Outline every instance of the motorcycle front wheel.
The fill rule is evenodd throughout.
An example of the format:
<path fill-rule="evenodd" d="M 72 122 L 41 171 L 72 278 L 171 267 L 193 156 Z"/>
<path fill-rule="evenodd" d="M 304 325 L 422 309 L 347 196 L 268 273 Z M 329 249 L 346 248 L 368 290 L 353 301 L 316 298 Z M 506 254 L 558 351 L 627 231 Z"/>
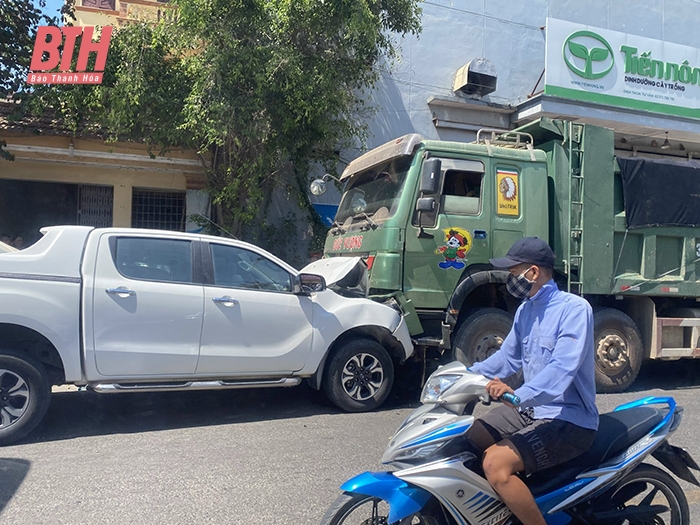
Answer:
<path fill-rule="evenodd" d="M 689 509 L 686 497 L 682 489 L 673 477 L 660 468 L 647 464 L 641 464 L 619 481 L 617 485 L 610 491 L 598 498 L 600 505 L 594 505 L 593 515 L 597 517 L 603 523 L 625 524 L 690 525 Z"/>
<path fill-rule="evenodd" d="M 325 514 L 320 525 L 388 525 L 389 503 L 379 498 L 345 492 L 338 497 Z M 445 521 L 433 516 L 418 513 L 398 521 L 396 525 L 445 525 Z"/>

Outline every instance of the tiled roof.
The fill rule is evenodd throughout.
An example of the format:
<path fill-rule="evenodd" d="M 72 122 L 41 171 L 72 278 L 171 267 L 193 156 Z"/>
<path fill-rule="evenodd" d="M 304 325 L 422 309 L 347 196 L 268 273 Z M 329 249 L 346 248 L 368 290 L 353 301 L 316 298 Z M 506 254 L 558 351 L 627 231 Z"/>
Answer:
<path fill-rule="evenodd" d="M 9 101 L 2 101 L 0 104 L 0 131 L 6 131 L 31 134 L 33 135 L 58 136 L 73 136 L 87 138 L 103 138 L 104 132 L 97 126 L 93 124 L 83 124 L 79 126 L 75 134 L 63 123 L 61 119 L 57 118 L 52 110 L 46 110 L 41 116 L 27 115 L 20 119 L 16 119 L 13 115 L 17 108 L 17 104 Z"/>

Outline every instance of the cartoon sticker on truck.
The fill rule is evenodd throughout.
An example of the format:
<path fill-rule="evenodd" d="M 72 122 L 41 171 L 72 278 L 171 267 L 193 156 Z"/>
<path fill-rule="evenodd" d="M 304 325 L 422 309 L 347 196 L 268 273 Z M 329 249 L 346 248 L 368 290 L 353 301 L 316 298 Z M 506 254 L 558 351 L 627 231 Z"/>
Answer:
<path fill-rule="evenodd" d="M 446 244 L 437 248 L 436 253 L 442 254 L 445 260 L 438 263 L 439 268 L 446 269 L 453 268 L 459 270 L 463 269 L 465 266 L 466 255 L 471 249 L 473 242 L 471 233 L 467 230 L 457 227 L 451 227 L 443 230 L 445 234 L 445 240 Z"/>

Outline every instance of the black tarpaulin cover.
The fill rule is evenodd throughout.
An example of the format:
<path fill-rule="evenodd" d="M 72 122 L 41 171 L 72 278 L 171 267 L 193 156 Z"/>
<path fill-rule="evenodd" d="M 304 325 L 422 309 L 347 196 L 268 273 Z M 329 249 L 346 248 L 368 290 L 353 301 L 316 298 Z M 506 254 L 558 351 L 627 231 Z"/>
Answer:
<path fill-rule="evenodd" d="M 700 226 L 700 160 L 680 161 L 664 159 L 632 158 L 617 157 L 621 170 L 627 226 L 629 229 L 658 226 L 683 226 L 696 227 Z"/>

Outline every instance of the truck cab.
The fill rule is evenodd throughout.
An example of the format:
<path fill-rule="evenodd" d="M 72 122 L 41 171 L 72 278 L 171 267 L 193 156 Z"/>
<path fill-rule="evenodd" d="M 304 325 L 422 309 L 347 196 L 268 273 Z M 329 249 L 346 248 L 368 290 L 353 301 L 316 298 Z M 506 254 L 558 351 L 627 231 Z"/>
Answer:
<path fill-rule="evenodd" d="M 700 358 L 700 215 L 696 201 L 700 163 L 681 149 L 675 152 L 656 146 L 626 149 L 624 141 L 616 141 L 614 130 L 586 123 L 544 118 L 511 132 L 481 130 L 473 144 L 427 140 L 416 134 L 406 135 L 372 150 L 349 164 L 340 178 L 346 185 L 336 220 L 324 245 L 327 258 L 360 254 L 370 267 L 369 296 L 383 301 L 392 296 L 401 306 L 419 355 L 426 356 L 433 350 L 468 364 L 483 360 L 499 348 L 512 325 L 512 316 L 520 303 L 504 290 L 508 272 L 492 268 L 488 259 L 503 256 L 516 240 L 526 235 L 546 239 L 555 253 L 555 277 L 560 289 L 583 296 L 593 307 L 596 382 L 599 392 L 620 392 L 632 385 L 645 359 Z"/>
<path fill-rule="evenodd" d="M 409 134 L 377 148 L 350 163 L 340 178 L 346 185 L 336 218 L 325 243 L 325 256 L 332 257 L 362 254 L 369 266 L 369 294 L 376 299 L 394 296 L 403 307 L 411 334 L 419 344 L 444 351 L 451 347 L 451 334 L 476 307 L 489 309 L 494 322 L 485 324 L 497 327 L 480 335 L 489 341 L 488 348 L 480 348 L 483 357 L 498 348 L 510 325 L 510 316 L 517 307 L 517 301 L 498 290 L 507 277 L 507 272 L 491 269 L 489 258 L 503 256 L 514 242 L 524 236 L 536 236 L 547 239 L 549 231 L 547 171 L 545 153 L 534 148 L 532 137 L 521 132 L 497 136 L 495 132 L 480 132 L 476 144 L 427 140 L 416 134 Z"/>

